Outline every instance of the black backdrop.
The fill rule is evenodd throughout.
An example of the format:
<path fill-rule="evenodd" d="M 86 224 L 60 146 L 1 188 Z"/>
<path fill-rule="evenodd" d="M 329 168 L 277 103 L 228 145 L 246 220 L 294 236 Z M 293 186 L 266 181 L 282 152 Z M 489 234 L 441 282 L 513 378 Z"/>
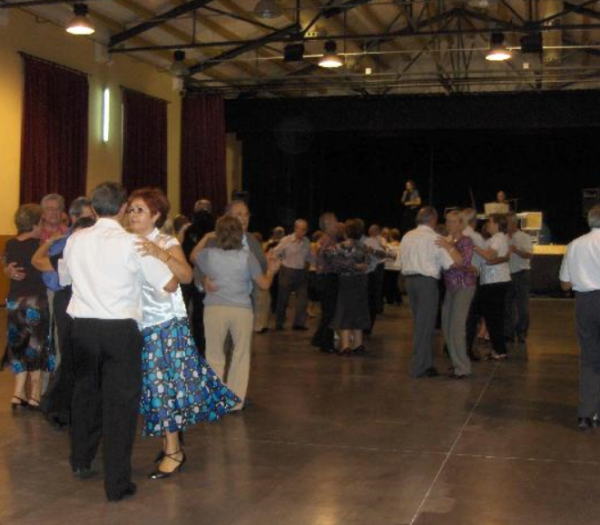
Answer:
<path fill-rule="evenodd" d="M 265 232 L 279 223 L 289 228 L 296 217 L 307 217 L 315 228 L 319 213 L 331 209 L 343 218 L 361 216 L 367 223 L 376 222 L 398 227 L 400 220 L 399 199 L 407 177 L 416 180 L 425 202 L 431 203 L 440 211 L 449 206 L 470 206 L 470 188 L 481 211 L 485 202 L 493 200 L 497 190 L 503 189 L 512 197 L 519 198 L 519 210 L 540 210 L 544 212 L 555 243 L 567 242 L 586 229 L 581 206 L 581 189 L 600 186 L 600 168 L 597 152 L 600 148 L 600 129 L 591 122 L 581 122 L 591 115 L 582 107 L 576 107 L 566 115 L 562 104 L 560 115 L 543 126 L 514 126 L 510 129 L 479 127 L 472 120 L 468 130 L 457 120 L 456 129 L 422 130 L 378 129 L 372 118 L 362 130 L 358 119 L 353 119 L 355 130 L 328 129 L 312 113 L 310 102 L 303 102 L 301 110 L 289 107 L 277 125 L 251 119 L 237 105 L 230 121 L 243 140 L 243 157 L 244 189 L 249 191 L 254 216 L 252 228 Z M 494 122 L 492 111 L 482 117 L 481 122 Z M 491 109 L 503 112 L 502 107 L 496 104 Z M 537 107 L 536 112 L 544 111 L 544 107 Z M 522 111 L 529 111 L 524 103 Z"/>

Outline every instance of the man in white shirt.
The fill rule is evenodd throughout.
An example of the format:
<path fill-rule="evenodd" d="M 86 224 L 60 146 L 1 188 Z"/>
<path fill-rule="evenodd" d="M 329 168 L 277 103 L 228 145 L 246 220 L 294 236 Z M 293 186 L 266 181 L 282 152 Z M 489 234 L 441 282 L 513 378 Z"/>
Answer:
<path fill-rule="evenodd" d="M 72 333 L 75 381 L 72 405 L 71 462 L 73 472 L 80 477 L 88 477 L 102 436 L 106 495 L 109 501 L 117 501 L 136 493 L 136 486 L 131 481 L 131 457 L 139 408 L 142 377 L 141 360 L 142 340 L 138 325 L 142 318 L 142 287 L 145 283 L 169 293 L 176 290 L 177 282 L 165 264 L 152 257 L 143 258 L 137 253 L 135 236 L 126 232 L 120 225 L 128 204 L 126 192 L 118 183 L 103 183 L 95 189 L 92 196 L 92 205 L 99 218 L 96 225 L 71 235 L 64 251 L 63 266 L 60 270 L 62 284 L 72 284 L 72 298 L 66 312 L 74 318 Z"/>
<path fill-rule="evenodd" d="M 595 205 L 588 214 L 588 222 L 591 232 L 576 239 L 569 244 L 561 266 L 560 275 L 561 286 L 564 291 L 574 290 L 576 296 L 575 307 L 576 326 L 580 349 L 580 380 L 579 389 L 578 426 L 580 430 L 586 430 L 592 427 L 594 416 L 600 414 L 600 205 Z"/>
<path fill-rule="evenodd" d="M 434 231 L 438 218 L 437 212 L 431 207 L 424 207 L 419 212 L 416 219 L 417 228 L 408 232 L 403 238 L 400 245 L 399 264 L 402 273 L 405 278 L 409 302 L 413 317 L 413 354 L 411 366 L 411 375 L 416 378 L 427 377 L 435 377 L 439 375 L 433 364 L 433 340 L 439 301 L 439 292 L 438 283 L 443 269 L 448 269 L 456 262 L 460 262 L 460 256 L 455 248 L 446 249 L 439 246 L 440 236 Z"/>
<path fill-rule="evenodd" d="M 527 337 L 530 323 L 529 310 L 529 303 L 531 263 L 533 256 L 533 244 L 530 236 L 520 230 L 517 215 L 513 212 L 507 216 L 509 245 L 511 282 L 506 298 L 505 327 L 505 338 L 513 343 L 516 337 L 519 343 L 524 343 Z"/>
<path fill-rule="evenodd" d="M 276 311 L 276 330 L 283 330 L 285 324 L 287 305 L 291 292 L 296 292 L 296 304 L 293 330 L 307 331 L 306 321 L 308 302 L 308 276 L 307 265 L 315 262 L 311 244 L 306 235 L 308 231 L 308 222 L 302 219 L 297 219 L 294 224 L 294 233 L 283 238 L 273 251 L 276 257 L 280 258 L 282 263 L 280 268 L 278 280 L 278 291 Z"/>

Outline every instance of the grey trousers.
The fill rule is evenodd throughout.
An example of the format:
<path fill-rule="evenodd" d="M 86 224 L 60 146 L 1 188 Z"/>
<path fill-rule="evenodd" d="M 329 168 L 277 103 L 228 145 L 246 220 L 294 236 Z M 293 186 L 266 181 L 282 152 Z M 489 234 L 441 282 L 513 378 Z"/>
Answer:
<path fill-rule="evenodd" d="M 429 368 L 433 367 L 433 341 L 439 301 L 439 291 L 438 280 L 433 278 L 420 276 L 406 276 L 406 285 L 409 302 L 413 318 L 413 353 L 411 365 L 411 376 L 416 377 L 422 376 Z"/>
<path fill-rule="evenodd" d="M 585 418 L 590 418 L 600 411 L 600 291 L 585 293 L 577 293 L 575 310 L 577 333 L 580 349 L 580 375 L 578 416 Z"/>
<path fill-rule="evenodd" d="M 299 270 L 293 269 L 283 266 L 280 267 L 278 285 L 279 284 L 276 311 L 276 327 L 283 327 L 285 323 L 287 306 L 291 292 L 296 292 L 296 304 L 294 321 L 293 326 L 305 326 L 306 322 L 308 302 L 308 273 L 305 269 Z"/>
<path fill-rule="evenodd" d="M 470 308 L 475 292 L 475 287 L 470 287 L 451 291 L 447 290 L 445 295 L 442 313 L 442 326 L 451 361 L 456 375 L 471 375 L 471 362 L 467 352 L 466 335 L 466 323 Z"/>

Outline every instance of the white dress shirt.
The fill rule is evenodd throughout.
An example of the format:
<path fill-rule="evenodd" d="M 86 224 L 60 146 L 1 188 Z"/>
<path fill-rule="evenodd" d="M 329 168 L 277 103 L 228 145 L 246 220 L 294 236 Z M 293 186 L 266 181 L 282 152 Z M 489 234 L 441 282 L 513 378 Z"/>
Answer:
<path fill-rule="evenodd" d="M 514 246 L 521 251 L 533 254 L 533 244 L 530 236 L 521 230 L 517 230 L 510 238 L 509 242 L 509 246 Z M 522 257 L 515 253 L 511 253 L 509 262 L 510 268 L 510 273 L 513 274 L 522 271 L 531 269 L 531 260 Z"/>
<path fill-rule="evenodd" d="M 564 282 L 570 282 L 574 291 L 579 292 L 588 292 L 600 290 L 600 229 L 593 229 L 591 232 L 576 239 L 568 245 L 566 254 L 563 259 L 560 272 L 560 280 Z"/>
<path fill-rule="evenodd" d="M 486 249 L 486 242 L 482 235 L 474 230 L 471 226 L 467 226 L 462 233 L 465 236 L 470 238 L 473 242 L 475 247 L 482 249 Z M 477 270 L 480 274 L 482 266 L 486 262 L 475 252 L 473 252 L 472 260 L 472 264 Z"/>
<path fill-rule="evenodd" d="M 454 261 L 446 250 L 437 246 L 436 241 L 440 237 L 430 226 L 420 225 L 415 229 L 410 231 L 402 238 L 398 260 L 399 266 L 403 275 L 407 276 L 414 275 L 419 275 L 439 279 L 441 274 L 442 269 L 447 270 L 453 265 Z"/>
<path fill-rule="evenodd" d="M 299 241 L 293 233 L 283 238 L 277 246 L 273 249 L 275 255 L 282 257 L 282 265 L 288 268 L 299 270 L 305 269 L 307 264 L 314 264 L 314 258 L 310 241 L 305 237 Z"/>
<path fill-rule="evenodd" d="M 64 251 L 64 265 L 61 283 L 66 279 L 71 281 L 73 294 L 67 310 L 68 314 L 75 318 L 89 318 L 113 320 L 124 319 L 132 319 L 141 324 L 142 318 L 142 288 L 145 283 L 161 291 L 173 277 L 166 264 L 151 256 L 141 257 L 137 251 L 135 244 L 137 236 L 126 232 L 118 222 L 112 219 L 100 218 L 93 227 L 81 230 L 70 237 Z"/>
<path fill-rule="evenodd" d="M 483 285 L 493 284 L 511 281 L 509 263 L 507 262 L 491 265 L 483 261 L 481 268 L 480 283 Z M 493 249 L 497 254 L 498 258 L 506 257 L 508 254 L 508 239 L 507 235 L 501 232 L 497 232 L 494 236 L 487 240 L 485 245 L 487 249 Z"/>

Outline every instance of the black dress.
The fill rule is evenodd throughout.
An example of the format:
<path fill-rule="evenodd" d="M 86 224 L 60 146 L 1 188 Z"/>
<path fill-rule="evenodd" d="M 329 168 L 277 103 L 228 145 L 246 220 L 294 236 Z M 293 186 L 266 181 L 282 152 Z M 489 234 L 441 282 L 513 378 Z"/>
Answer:
<path fill-rule="evenodd" d="M 339 284 L 335 316 L 332 322 L 332 328 L 340 330 L 362 330 L 369 329 L 371 325 L 369 305 L 367 266 L 371 256 L 368 252 L 368 248 L 360 241 L 354 240 L 348 240 L 338 245 L 331 252 L 333 266 L 339 277 Z"/>

